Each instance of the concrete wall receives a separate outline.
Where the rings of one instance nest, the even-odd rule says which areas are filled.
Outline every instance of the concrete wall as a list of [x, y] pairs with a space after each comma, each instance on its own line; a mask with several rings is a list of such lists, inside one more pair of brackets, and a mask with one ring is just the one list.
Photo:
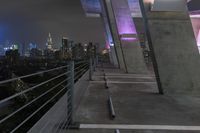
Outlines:
[[195, 94], [200, 95], [200, 62], [198, 50], [195, 38], [190, 19], [187, 13], [181, 12], [147, 12], [148, 16], [148, 25], [150, 30], [151, 36], [153, 43], [153, 47], [156, 59], [158, 65], [158, 69], [162, 87], [165, 93], [178, 93]]
[[112, 9], [111, 1], [109, 0], [101, 0], [102, 6], [104, 6], [107, 14], [108, 19], [111, 32], [113, 39], [115, 46], [114, 44], [116, 54], [117, 56], [120, 69], [124, 70], [125, 72], [126, 70], [126, 68], [124, 59], [122, 50], [121, 45], [120, 39], [118, 33], [116, 25], [116, 23], [114, 15]]
[[118, 60], [123, 60], [124, 65], [123, 67], [119, 67], [121, 68], [127, 72], [130, 73], [147, 73], [147, 69], [145, 63], [144, 64], [144, 59], [140, 45], [139, 40], [138, 42], [137, 37], [134, 39], [122, 39], [122, 35], [126, 34], [127, 35], [137, 35], [134, 23], [133, 22], [131, 15], [131, 12], [129, 8], [128, 2], [125, 0], [118, 1], [116, 0], [106, 0], [106, 5], [108, 12], [109, 15], [108, 16], [111, 23], [110, 24], [112, 31], [113, 35], [116, 36], [114, 40], [115, 42], [116, 54], [117, 52], [118, 57], [122, 57], [123, 58]]
[[115, 46], [110, 46], [110, 53], [109, 53], [112, 59], [113, 63], [114, 66], [118, 68], [119, 66], [117, 59], [115, 48]]

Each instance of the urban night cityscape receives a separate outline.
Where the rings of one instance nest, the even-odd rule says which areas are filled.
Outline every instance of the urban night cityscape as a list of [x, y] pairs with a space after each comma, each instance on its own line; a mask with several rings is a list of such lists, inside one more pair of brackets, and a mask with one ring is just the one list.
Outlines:
[[0, 9], [0, 133], [122, 133], [200, 133], [200, 29], [200, 0], [43, 0], [39, 1], [33, 0], [1, 0]]

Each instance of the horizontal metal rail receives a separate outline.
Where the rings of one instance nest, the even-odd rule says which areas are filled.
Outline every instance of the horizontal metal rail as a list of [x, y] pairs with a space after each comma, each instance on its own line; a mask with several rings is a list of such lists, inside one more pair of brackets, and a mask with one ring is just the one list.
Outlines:
[[66, 123], [68, 123], [69, 126], [70, 121], [71, 120], [69, 120], [72, 114], [72, 112], [70, 112], [68, 116], [67, 114], [65, 117], [60, 118], [59, 123], [58, 121], [58, 125], [54, 132], [58, 133], [62, 131], [64, 128]]
[[[70, 117], [72, 114], [72, 112], [70, 112], [68, 116], [67, 114], [66, 118], [65, 116], [64, 119], [61, 119], [57, 128], [56, 127], [56, 131], [53, 132], [59, 133], [63, 131], [64, 129], [65, 131], [69, 129], [70, 121]], [[65, 120], [64, 121], [64, 122], [61, 121]]]
[[[28, 121], [43, 108], [60, 94], [67, 88], [68, 88], [66, 94], [68, 95], [67, 100], [67, 104], [68, 108], [66, 109], [67, 111], [66, 117], [62, 117], [61, 120], [62, 123], [59, 123], [59, 126], [57, 130], [60, 132], [64, 129], [68, 129], [70, 124], [72, 118], [73, 114], [73, 109], [72, 111], [73, 105], [72, 101], [73, 97], [73, 93], [71, 92], [74, 88], [70, 85], [74, 83], [73, 79], [71, 82], [72, 77], [76, 80], [82, 76], [88, 69], [87, 69], [89, 66], [89, 62], [85, 61], [83, 61], [75, 63], [76, 67], [74, 69], [74, 65], [67, 65], [47, 70], [23, 76], [18, 77], [11, 79], [0, 81], [0, 84], [4, 84], [15, 81], [21, 79], [23, 79], [42, 74], [55, 71], [58, 70], [64, 70], [65, 72], [61, 74], [57, 74], [57, 76], [51, 78], [38, 84], [31, 87], [31, 86], [26, 89], [11, 95], [4, 99], [0, 100], [0, 105], [13, 99], [21, 95], [26, 93], [31, 92], [37, 88], [54, 81], [57, 79], [61, 79], [62, 77], [62, 81], [60, 81], [44, 92], [43, 92], [26, 103], [13, 111], [0, 120], [0, 124], [5, 123], [13, 117], [17, 115], [19, 112], [32, 105], [33, 105], [33, 103], [38, 101], [43, 97], [55, 90], [58, 91], [53, 97], [49, 97], [46, 102], [46, 99], [43, 104], [39, 105], [39, 107], [38, 108], [33, 110], [33, 113], [26, 117], [18, 123], [18, 125], [12, 128], [11, 129], [11, 133], [12, 133], [20, 129]], [[75, 72], [75, 77], [71, 75], [71, 72]], [[68, 78], [63, 79], [64, 76]], [[71, 70], [69, 70], [65, 68], [69, 68]], [[62, 130], [59, 130], [59, 128], [62, 129]]]
[[[79, 75], [77, 72], [75, 75], [75, 80], [79, 80], [77, 79], [82, 76], [87, 70], [85, 69], [89, 66], [85, 66], [79, 73]], [[80, 72], [81, 72], [82, 73], [80, 73]]]
[[65, 80], [64, 80], [50, 89], [36, 98], [31, 101], [23, 106], [12, 113], [1, 120], [0, 119], [0, 124], [7, 120], [11, 117], [15, 115], [15, 114], [19, 112], [33, 103], [39, 99], [47, 94], [52, 91], [56, 88], [61, 85], [65, 82], [69, 80], [67, 79]]
[[[63, 129], [62, 127], [62, 129], [68, 130], [70, 126], [69, 127], [70, 123], [70, 122], [69, 118], [71, 117], [67, 117], [67, 119], [64, 125], [65, 125]], [[73, 114], [72, 113], [71, 111], [69, 115]], [[59, 133], [60, 133], [60, 132], [59, 131]]]
[[[39, 108], [35, 111], [28, 117], [16, 127], [10, 132], [13, 133], [17, 130], [31, 118], [43, 108], [56, 97], [63, 91], [68, 87], [69, 87], [69, 84], [67, 85], [57, 93], [51, 98], [47, 101]], [[69, 93], [70, 91], [69, 90], [65, 93]]]
[[34, 89], [39, 87], [47, 83], [52, 81], [65, 75], [71, 72], [67, 72], [62, 74], [61, 74], [55, 77], [48, 80], [37, 85], [25, 90], [15, 94], [0, 101], [0, 104], [4, 103], [8, 101], [21, 95], [30, 91], [34, 90]]
[[75, 61], [75, 65], [76, 65], [87, 62], [87, 60], [82, 61], [76, 62]]
[[83, 67], [77, 72], [75, 74], [81, 73], [87, 66], [88, 68], [88, 64], [85, 64], [87, 65], [83, 65], [85, 66]]
[[88, 65], [88, 63], [86, 63], [84, 64], [79, 66], [74, 69], [75, 71], [81, 68], [86, 65]]
[[50, 72], [61, 69], [69, 67], [69, 65], [65, 65], [67, 66], [63, 66], [61, 67], [55, 68], [48, 70], [35, 73], [23, 76], [10, 79], [2, 81], [0, 81], [0, 84], [3, 84], [11, 82], [17, 80], [26, 78], [38, 75], [45, 73]]

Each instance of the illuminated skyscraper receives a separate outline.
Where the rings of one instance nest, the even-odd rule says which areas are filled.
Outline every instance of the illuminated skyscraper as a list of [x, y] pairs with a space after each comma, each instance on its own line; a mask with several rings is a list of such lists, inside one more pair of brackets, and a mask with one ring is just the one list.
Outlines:
[[53, 50], [53, 43], [51, 35], [51, 33], [49, 33], [49, 37], [48, 35], [46, 46], [48, 50]]

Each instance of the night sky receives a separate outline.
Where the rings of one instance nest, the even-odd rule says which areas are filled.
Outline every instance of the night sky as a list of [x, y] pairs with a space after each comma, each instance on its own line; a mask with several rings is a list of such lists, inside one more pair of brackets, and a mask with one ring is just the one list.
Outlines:
[[[81, 6], [80, 0], [1, 0], [0, 9], [0, 45], [7, 40], [17, 43], [23, 43], [27, 44], [31, 43], [35, 43], [39, 45], [39, 47], [44, 47], [49, 32], [51, 32], [55, 44], [58, 46], [61, 44], [61, 40], [62, 36], [68, 37], [76, 42], [81, 42], [86, 43], [90, 41], [104, 43], [103, 34], [103, 27], [100, 18], [86, 18], [83, 10]], [[200, 9], [200, 0], [193, 0], [189, 5], [189, 9], [192, 10]]]
[[22, 43], [29, 44], [30, 42], [37, 43], [40, 47], [44, 47], [49, 31], [52, 33], [52, 37], [57, 46], [61, 44], [61, 40], [62, 36], [68, 37], [76, 42], [80, 42], [87, 43], [90, 41], [96, 42], [103, 43], [103, 27], [100, 18], [86, 18], [83, 10], [81, 6], [80, 0], [1, 0], [0, 9], [0, 43], [5, 42], [5, 40], [9, 40], [18, 43]]

